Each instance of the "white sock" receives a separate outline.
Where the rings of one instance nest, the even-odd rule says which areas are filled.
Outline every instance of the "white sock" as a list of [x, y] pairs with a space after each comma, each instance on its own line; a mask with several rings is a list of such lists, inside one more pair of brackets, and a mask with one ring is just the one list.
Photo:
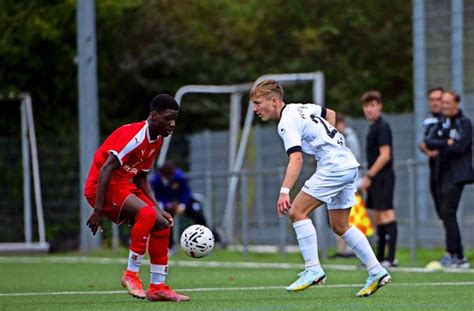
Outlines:
[[161, 284], [165, 282], [168, 271], [168, 267], [167, 265], [163, 265], [151, 264], [150, 273], [150, 283], [153, 284]]
[[129, 254], [127, 270], [134, 272], [138, 272], [141, 264], [143, 260], [144, 255], [141, 255], [130, 250]]
[[374, 253], [365, 235], [355, 227], [352, 226], [341, 236], [352, 249], [356, 255], [360, 260], [366, 267], [370, 275], [374, 275], [378, 273], [383, 270]]
[[317, 271], [321, 269], [318, 254], [317, 237], [315, 228], [312, 223], [311, 219], [306, 219], [293, 223], [293, 227], [295, 231], [299, 246], [300, 250], [305, 261], [305, 270]]

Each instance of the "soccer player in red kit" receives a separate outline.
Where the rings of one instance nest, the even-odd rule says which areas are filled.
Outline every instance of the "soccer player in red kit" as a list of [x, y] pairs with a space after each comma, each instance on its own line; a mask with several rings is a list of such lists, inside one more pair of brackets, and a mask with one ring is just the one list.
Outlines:
[[[179, 106], [172, 96], [161, 94], [153, 99], [150, 105], [150, 112], [148, 118], [143, 121], [124, 125], [115, 130], [96, 151], [85, 186], [84, 195], [93, 208], [93, 212], [86, 223], [94, 235], [102, 227], [103, 215], [119, 225], [124, 222], [132, 224], [130, 250], [127, 268], [123, 274], [121, 282], [128, 290], [130, 295], [142, 299], [146, 298], [151, 301], [187, 301], [189, 297], [174, 292], [165, 282], [168, 269], [168, 245], [170, 228], [173, 224], [173, 218], [167, 213], [157, 208], [157, 204], [148, 181], [147, 175], [160, 151], [164, 137], [170, 135], [174, 129], [178, 115]], [[150, 287], [145, 293], [138, 272], [147, 248], [147, 243], [151, 266], [150, 271]]]

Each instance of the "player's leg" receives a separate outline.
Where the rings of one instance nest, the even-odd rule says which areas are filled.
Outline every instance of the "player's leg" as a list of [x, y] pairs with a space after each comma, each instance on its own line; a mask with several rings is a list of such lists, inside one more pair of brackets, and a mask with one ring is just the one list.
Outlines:
[[385, 210], [378, 211], [380, 223], [381, 228], [382, 227], [385, 234], [385, 240], [388, 246], [388, 253], [385, 259], [384, 264], [388, 266], [396, 266], [397, 264], [395, 258], [397, 237], [398, 233], [397, 227], [396, 216], [394, 209], [389, 209]]
[[369, 275], [366, 284], [362, 290], [358, 292], [357, 296], [361, 297], [371, 295], [380, 287], [390, 282], [391, 278], [387, 271], [381, 265], [377, 259], [365, 235], [354, 226], [349, 226], [349, 219], [351, 207], [356, 204], [355, 191], [355, 178], [347, 178], [353, 175], [348, 171], [341, 179], [346, 185], [341, 189], [337, 195], [333, 197], [327, 205], [331, 226], [334, 232], [343, 238], [346, 243], [350, 246], [356, 255], [367, 268]]
[[[145, 202], [134, 194], [130, 193], [125, 200], [120, 215], [120, 219], [123, 221], [127, 221], [133, 223], [131, 234], [131, 239], [129, 255], [127, 268], [122, 277], [122, 283], [128, 290], [131, 295], [138, 298], [144, 299], [146, 296], [138, 273], [146, 251], [148, 241], [152, 228], [156, 225], [157, 219], [157, 213], [154, 207], [147, 202]], [[162, 227], [165, 223], [161, 221], [160, 224]]]
[[368, 270], [369, 274], [377, 274], [383, 269], [376, 257], [367, 239], [363, 233], [354, 226], [349, 226], [349, 221], [350, 207], [345, 209], [333, 209], [329, 210], [329, 215], [333, 231], [343, 239], [354, 251], [354, 252]]
[[[159, 221], [157, 220], [154, 224], [149, 235], [148, 246], [148, 252], [150, 259], [150, 286], [146, 293], [147, 299], [151, 301], [184, 301], [189, 300], [189, 297], [175, 293], [165, 282], [168, 272], [168, 255], [169, 245], [170, 227], [163, 228], [163, 218]], [[135, 191], [138, 198], [147, 204], [147, 206], [154, 206], [153, 202], [141, 191]], [[153, 207], [156, 213], [156, 207]], [[162, 216], [158, 212], [157, 215]]]
[[357, 294], [357, 296], [362, 297], [368, 296], [376, 292], [381, 287], [385, 285], [391, 281], [391, 278], [387, 271], [383, 268], [377, 259], [365, 235], [354, 226], [349, 226], [348, 222], [349, 220], [350, 208], [346, 209], [333, 209], [329, 211], [332, 229], [335, 233], [341, 236], [352, 249], [361, 262], [366, 266], [369, 275], [365, 285]]
[[297, 291], [302, 290], [312, 285], [322, 284], [326, 281], [326, 276], [320, 265], [318, 254], [317, 236], [315, 228], [312, 222], [308, 217], [309, 213], [322, 204], [322, 202], [310, 195], [302, 191], [300, 191], [295, 198], [289, 211], [289, 217], [293, 224], [300, 250], [305, 261], [305, 271], [299, 274], [299, 279], [286, 288], [289, 291]]
[[463, 189], [463, 185], [450, 185], [447, 190], [443, 194], [441, 202], [440, 211], [441, 217], [445, 230], [446, 251], [449, 256], [445, 255], [440, 261], [443, 266], [450, 267], [464, 266], [465, 262], [459, 227], [456, 215]]
[[[395, 259], [397, 236], [398, 235], [397, 228], [396, 215], [393, 206], [394, 176], [392, 172], [387, 172], [382, 174], [377, 178], [374, 181], [373, 198], [374, 218], [377, 225], [378, 244], [377, 251], [377, 258], [386, 266], [397, 266]], [[388, 253], [385, 257], [385, 250], [386, 244], [388, 247]]]

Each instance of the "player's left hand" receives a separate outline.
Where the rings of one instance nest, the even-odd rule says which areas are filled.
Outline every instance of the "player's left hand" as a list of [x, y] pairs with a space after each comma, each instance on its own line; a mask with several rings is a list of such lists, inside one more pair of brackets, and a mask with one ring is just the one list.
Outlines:
[[279, 198], [277, 204], [277, 213], [279, 217], [283, 217], [281, 216], [286, 215], [287, 211], [291, 208], [290, 198], [289, 194], [281, 193], [280, 192]]
[[163, 210], [160, 211], [160, 212], [163, 217], [169, 222], [169, 226], [172, 227], [174, 224], [174, 220], [171, 214]]

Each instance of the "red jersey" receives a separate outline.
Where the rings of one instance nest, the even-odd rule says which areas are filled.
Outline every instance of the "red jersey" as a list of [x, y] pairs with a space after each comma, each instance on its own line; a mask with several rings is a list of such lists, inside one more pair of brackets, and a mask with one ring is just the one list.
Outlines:
[[149, 171], [154, 163], [154, 160], [159, 153], [163, 142], [163, 136], [158, 136], [157, 140], [151, 140], [149, 132], [149, 126], [146, 120], [141, 122], [133, 123], [124, 125], [115, 130], [103, 143], [96, 152], [86, 181], [84, 193], [85, 196], [91, 196], [96, 194], [100, 169], [106, 161], [110, 153], [114, 154], [120, 162], [121, 167], [114, 171], [110, 180], [110, 184], [130, 183], [133, 177], [137, 175], [140, 171]]

